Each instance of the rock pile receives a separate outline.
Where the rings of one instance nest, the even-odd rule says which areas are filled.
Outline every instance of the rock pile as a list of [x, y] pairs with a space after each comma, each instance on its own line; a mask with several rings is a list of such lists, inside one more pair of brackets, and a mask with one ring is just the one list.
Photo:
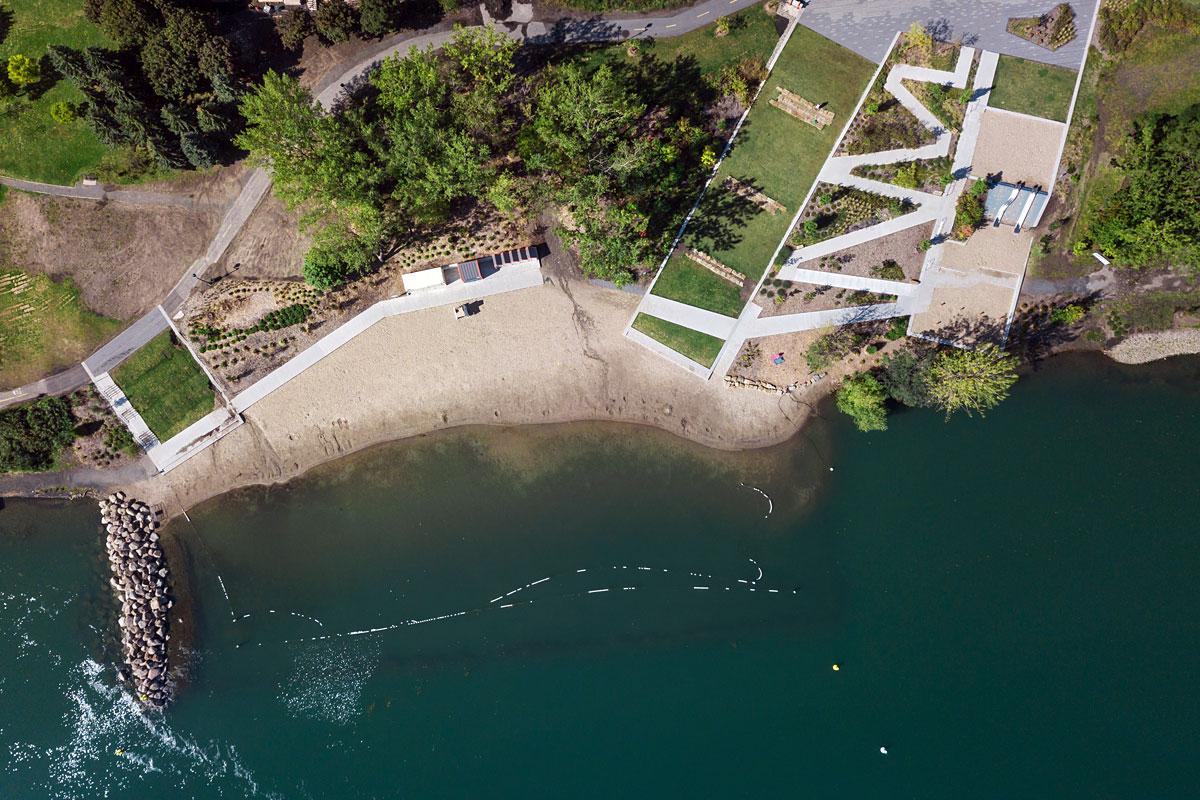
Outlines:
[[106, 546], [113, 577], [109, 580], [121, 604], [119, 620], [126, 665], [117, 672], [120, 679], [130, 684], [141, 702], [159, 709], [169, 701], [171, 688], [167, 673], [168, 611], [173, 605], [169, 589], [169, 573], [157, 531], [159, 524], [149, 506], [118, 492], [100, 501], [101, 519], [107, 533]]

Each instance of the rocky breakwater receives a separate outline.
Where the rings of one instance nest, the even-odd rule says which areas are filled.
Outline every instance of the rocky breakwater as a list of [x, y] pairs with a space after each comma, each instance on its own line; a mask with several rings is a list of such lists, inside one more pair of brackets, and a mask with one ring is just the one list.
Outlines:
[[107, 533], [106, 546], [113, 576], [110, 583], [120, 603], [119, 625], [126, 664], [118, 672], [119, 678], [132, 686], [137, 697], [148, 706], [158, 708], [165, 706], [171, 697], [171, 684], [168, 676], [167, 645], [169, 638], [168, 610], [174, 605], [170, 595], [169, 571], [159, 539], [159, 523], [148, 505], [118, 492], [99, 502], [102, 522]]

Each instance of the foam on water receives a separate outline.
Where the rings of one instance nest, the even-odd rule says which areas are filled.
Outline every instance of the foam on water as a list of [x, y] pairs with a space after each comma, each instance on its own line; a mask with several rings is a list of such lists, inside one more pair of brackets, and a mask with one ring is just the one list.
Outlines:
[[366, 683], [374, 673], [380, 658], [380, 645], [370, 637], [358, 637], [351, 640], [329, 640], [305, 647], [296, 648], [292, 674], [285, 687], [282, 699], [290, 715], [299, 718], [314, 718], [345, 725], [357, 716]]

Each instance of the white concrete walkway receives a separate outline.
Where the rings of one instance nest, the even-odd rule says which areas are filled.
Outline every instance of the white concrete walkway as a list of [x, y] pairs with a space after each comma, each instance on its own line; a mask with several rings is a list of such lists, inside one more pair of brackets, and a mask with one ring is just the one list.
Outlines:
[[780, 268], [779, 277], [785, 280], [799, 280], [790, 276], [801, 263], [808, 262], [833, 253], [920, 225], [934, 221], [941, 213], [942, 201], [940, 197], [937, 203], [930, 203], [920, 206], [914, 211], [869, 227], [845, 234], [795, 250]]

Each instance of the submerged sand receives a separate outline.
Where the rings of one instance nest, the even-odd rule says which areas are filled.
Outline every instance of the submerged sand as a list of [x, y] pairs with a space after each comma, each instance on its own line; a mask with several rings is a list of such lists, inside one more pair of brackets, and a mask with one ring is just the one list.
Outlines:
[[487, 298], [477, 316], [458, 321], [447, 307], [385, 319], [246, 411], [244, 425], [177, 468], [129, 487], [134, 496], [163, 504], [171, 514], [239, 486], [287, 481], [319, 464], [378, 443], [465, 425], [510, 425], [591, 420], [610, 420], [653, 425], [716, 449], [742, 449], [776, 444], [794, 434], [809, 415], [813, 396], [779, 396], [746, 389], [728, 389], [720, 379], [705, 382], [626, 339], [622, 332], [640, 298], [559, 274], [538, 288]]

